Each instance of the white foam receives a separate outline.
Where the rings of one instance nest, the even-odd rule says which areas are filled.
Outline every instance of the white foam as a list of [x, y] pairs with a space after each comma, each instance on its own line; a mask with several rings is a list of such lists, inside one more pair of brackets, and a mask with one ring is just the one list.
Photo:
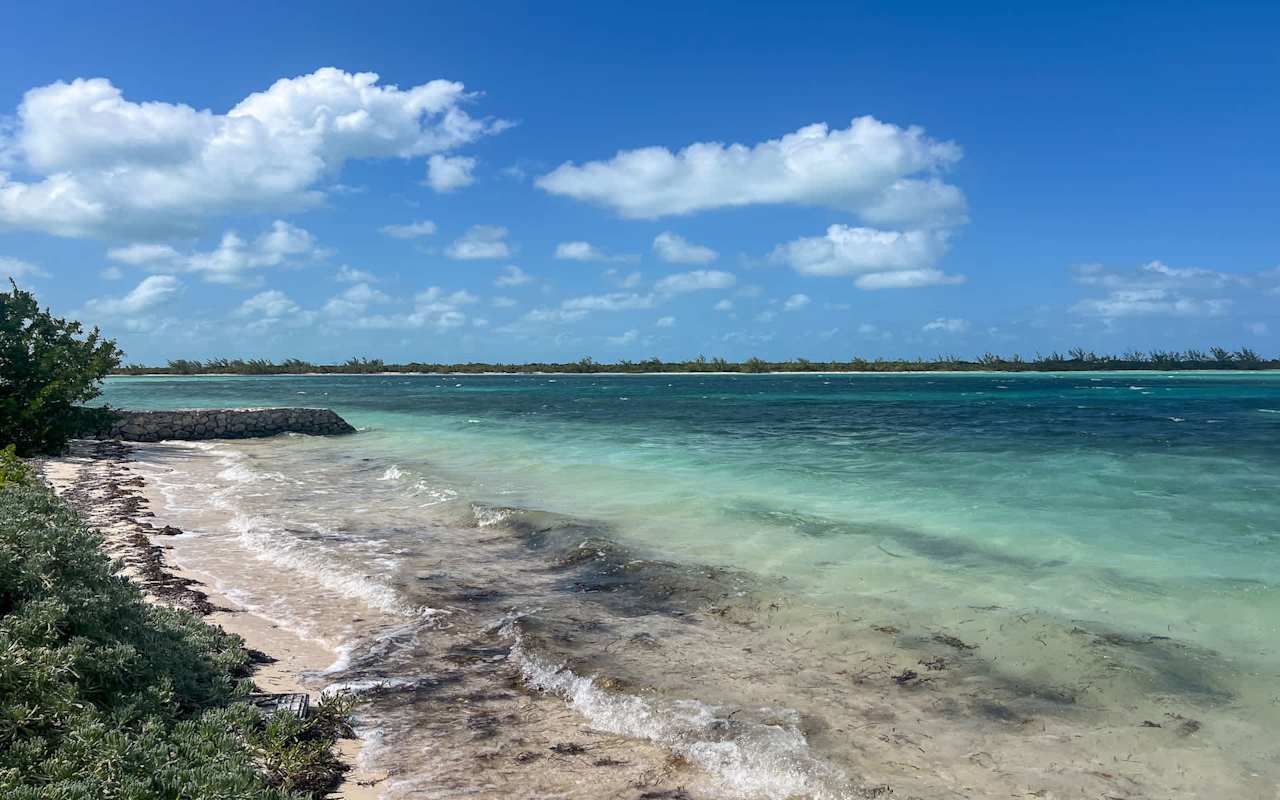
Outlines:
[[[561, 664], [554, 664], [527, 651], [517, 625], [518, 617], [505, 621], [499, 632], [513, 640], [510, 658], [518, 664], [527, 686], [562, 697], [595, 728], [630, 737], [651, 741], [695, 763], [720, 780], [734, 794], [780, 800], [802, 796], [820, 800], [844, 800], [855, 796], [843, 774], [817, 760], [810, 754], [795, 711], [763, 709], [780, 724], [734, 722], [722, 709], [694, 700], [680, 700], [663, 703], [600, 688], [592, 678], [580, 676]], [[731, 737], [724, 733], [731, 727], [735, 732]]]
[[342, 596], [361, 601], [370, 607], [393, 615], [418, 617], [428, 613], [439, 613], [434, 610], [416, 607], [403, 601], [395, 589], [371, 578], [353, 573], [350, 565], [344, 565], [331, 554], [318, 547], [308, 549], [284, 531], [265, 519], [245, 514], [236, 514], [227, 525], [232, 531], [238, 533], [240, 544], [261, 560], [302, 573], [312, 580]]
[[401, 479], [404, 474], [398, 467], [399, 466], [393, 464], [385, 470], [382, 476], [377, 480], [384, 481], [392, 481]]
[[510, 517], [512, 513], [510, 509], [495, 508], [477, 505], [473, 505], [472, 510], [478, 527], [490, 527], [501, 523]]

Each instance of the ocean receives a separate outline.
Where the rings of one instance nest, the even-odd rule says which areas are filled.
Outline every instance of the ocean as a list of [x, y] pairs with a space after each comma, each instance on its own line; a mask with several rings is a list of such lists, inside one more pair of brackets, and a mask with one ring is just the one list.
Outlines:
[[[387, 797], [489, 796], [501, 761], [538, 737], [588, 729], [670, 753], [671, 769], [688, 770], [691, 795], [754, 798], [955, 797], [1276, 797], [1280, 778], [1280, 373], [1142, 373], [722, 375], [388, 375], [256, 377], [120, 377], [107, 380], [103, 400], [130, 409], [268, 406], [332, 407], [360, 430], [355, 436], [140, 445], [138, 463], [166, 500], [156, 513], [189, 532], [174, 543], [177, 560], [213, 577], [235, 601], [341, 654], [319, 680], [367, 694], [361, 718], [369, 758], [391, 775]], [[625, 757], [542, 760], [528, 796], [593, 797], [589, 773]]]

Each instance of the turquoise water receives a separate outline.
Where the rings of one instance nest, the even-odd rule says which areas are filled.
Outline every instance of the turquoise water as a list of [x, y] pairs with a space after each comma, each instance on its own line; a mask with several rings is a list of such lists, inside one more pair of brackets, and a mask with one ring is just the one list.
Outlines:
[[[858, 620], [851, 628], [806, 634], [823, 660], [876, 627], [892, 631], [899, 650], [924, 657], [929, 636], [952, 635], [973, 648], [955, 682], [1048, 687], [1018, 697], [1069, 691], [1083, 731], [1111, 730], [1121, 710], [1156, 701], [1170, 720], [1195, 717], [1197, 746], [1216, 753], [1187, 797], [1215, 786], [1245, 796], [1272, 779], [1273, 748], [1250, 741], [1280, 723], [1280, 373], [937, 374], [910, 375], [697, 376], [381, 376], [112, 378], [104, 401], [128, 409], [311, 404], [335, 409], [363, 432], [354, 437], [305, 443], [287, 439], [252, 452], [261, 468], [325, 470], [331, 483], [409, 474], [434, 498], [486, 508], [534, 509], [594, 523], [612, 541], [648, 558], [737, 569], [779, 596], [778, 637], [799, 636], [819, 617]], [[649, 679], [658, 690], [724, 704], [733, 692], [689, 678]], [[778, 674], [771, 697], [803, 711], [815, 701]], [[810, 736], [826, 760], [847, 768], [859, 758], [838, 742]], [[399, 509], [396, 526], [442, 513]], [[1004, 699], [1023, 718], [1049, 711]]]

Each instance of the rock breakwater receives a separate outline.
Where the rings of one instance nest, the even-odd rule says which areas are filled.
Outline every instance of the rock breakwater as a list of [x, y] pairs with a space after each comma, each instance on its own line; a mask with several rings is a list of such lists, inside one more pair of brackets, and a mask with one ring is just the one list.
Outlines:
[[246, 409], [200, 409], [165, 411], [143, 411], [113, 410], [97, 419], [94, 426], [83, 434], [85, 438], [148, 442], [167, 440], [231, 439], [268, 437], [286, 433], [297, 433], [315, 435], [336, 435], [356, 432], [354, 427], [331, 409], [309, 408], [250, 408]]

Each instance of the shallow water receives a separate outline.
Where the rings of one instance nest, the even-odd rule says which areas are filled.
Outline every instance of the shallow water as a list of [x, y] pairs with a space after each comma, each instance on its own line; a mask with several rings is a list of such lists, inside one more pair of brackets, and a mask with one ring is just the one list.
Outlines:
[[[372, 758], [396, 774], [389, 796], [484, 796], [475, 757], [516, 768], [525, 741], [582, 725], [655, 744], [680, 756], [695, 796], [800, 797], [923, 796], [1050, 795], [1138, 797], [1276, 797], [1280, 745], [1280, 374], [1092, 374], [1047, 375], [615, 376], [379, 376], [111, 379], [104, 399], [130, 409], [294, 404], [333, 407], [363, 432], [333, 440], [307, 437], [142, 448], [143, 467], [165, 491], [169, 515], [192, 534], [178, 544], [181, 556], [219, 577], [236, 598], [347, 655], [325, 679], [373, 689], [366, 723], [378, 731]], [[592, 796], [590, 788], [530, 767], [547, 780], [528, 796]]]

